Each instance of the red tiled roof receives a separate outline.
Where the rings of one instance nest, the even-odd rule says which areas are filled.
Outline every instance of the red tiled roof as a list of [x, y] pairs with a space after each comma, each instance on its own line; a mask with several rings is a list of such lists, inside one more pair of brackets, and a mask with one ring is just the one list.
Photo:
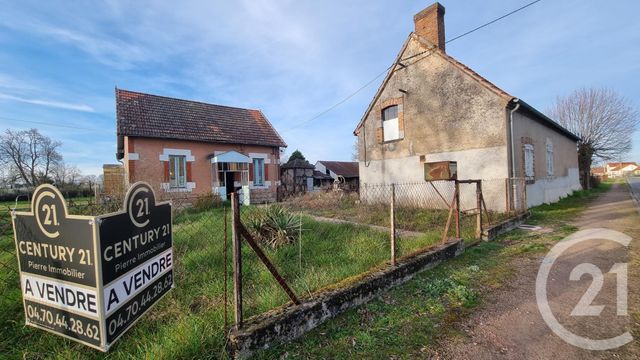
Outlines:
[[337, 175], [340, 175], [346, 178], [355, 177], [359, 177], [359, 166], [358, 162], [353, 162], [331, 161], [318, 161], [318, 163], [322, 163], [326, 168], [332, 171]]
[[261, 111], [217, 105], [194, 101], [185, 100], [124, 90], [116, 88], [117, 128], [117, 135], [124, 136], [162, 138], [206, 142], [286, 147], [287, 145]]
[[631, 165], [636, 167], [637, 169], [638, 167], [638, 165], [634, 162], [616, 162], [614, 163], [610, 163], [606, 164], [612, 169], [609, 170], [614, 171], [616, 171], [621, 170], [626, 167]]

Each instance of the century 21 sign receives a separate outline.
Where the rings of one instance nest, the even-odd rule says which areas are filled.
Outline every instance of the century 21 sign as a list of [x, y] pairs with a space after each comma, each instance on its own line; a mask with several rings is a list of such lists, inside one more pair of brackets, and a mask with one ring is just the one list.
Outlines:
[[34, 192], [30, 212], [13, 212], [12, 216], [20, 271], [20, 277], [26, 320], [26, 324], [49, 331], [105, 351], [153, 305], [173, 287], [172, 215], [170, 202], [157, 203], [152, 188], [143, 181], [131, 186], [125, 197], [123, 211], [97, 216], [68, 215], [65, 199], [56, 187], [47, 184], [39, 186]]

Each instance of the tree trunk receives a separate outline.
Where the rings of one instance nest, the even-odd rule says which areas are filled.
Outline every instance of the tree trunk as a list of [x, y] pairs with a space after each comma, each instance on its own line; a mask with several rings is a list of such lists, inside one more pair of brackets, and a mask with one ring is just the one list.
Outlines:
[[582, 188], [586, 190], [591, 188], [590, 173], [592, 162], [593, 154], [594, 152], [592, 148], [589, 144], [580, 144], [578, 148], [578, 161], [580, 177], [580, 181]]

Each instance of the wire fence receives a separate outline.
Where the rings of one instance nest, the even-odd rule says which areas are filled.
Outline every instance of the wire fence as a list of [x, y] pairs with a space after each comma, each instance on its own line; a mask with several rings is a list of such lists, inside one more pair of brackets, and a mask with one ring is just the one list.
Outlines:
[[[321, 289], [340, 286], [356, 279], [364, 272], [389, 266], [392, 261], [392, 248], [397, 259], [423, 251], [457, 234], [451, 206], [456, 206], [456, 183], [451, 181], [428, 183], [362, 186], [359, 192], [333, 191], [314, 192], [289, 198], [278, 204], [240, 206], [240, 219], [272, 264], [299, 298], [306, 297]], [[146, 317], [131, 330], [140, 336], [151, 334], [168, 343], [180, 343], [186, 338], [197, 338], [207, 333], [207, 346], [224, 351], [227, 327], [232, 321], [231, 217], [229, 203], [211, 194], [196, 196], [164, 193], [158, 200], [171, 200], [173, 204], [173, 229], [175, 289]], [[6, 206], [0, 212], [0, 296], [4, 310], [0, 316], [0, 322], [8, 325], [6, 332], [22, 333], [23, 315], [17, 262], [10, 212]], [[291, 301], [255, 252], [244, 243], [242, 247], [243, 301], [243, 317], [261, 314]], [[460, 208], [460, 237], [469, 240], [477, 237], [477, 189], [475, 184], [459, 183], [458, 187]], [[117, 211], [123, 201], [118, 195], [97, 199], [70, 199], [67, 204], [70, 214], [96, 215]], [[490, 210], [483, 214], [483, 223], [496, 222], [505, 217], [505, 212]], [[1, 345], [27, 350], [25, 343], [17, 336]], [[29, 202], [23, 201], [18, 204], [17, 210], [29, 211]], [[169, 326], [182, 329], [175, 335], [167, 336]], [[41, 333], [33, 332], [29, 341], [41, 341]], [[135, 341], [128, 342], [125, 337], [125, 349], [135, 349]], [[447, 223], [451, 223], [448, 232], [444, 234]], [[395, 233], [395, 243], [390, 241]], [[502, 190], [506, 186], [502, 179]]]

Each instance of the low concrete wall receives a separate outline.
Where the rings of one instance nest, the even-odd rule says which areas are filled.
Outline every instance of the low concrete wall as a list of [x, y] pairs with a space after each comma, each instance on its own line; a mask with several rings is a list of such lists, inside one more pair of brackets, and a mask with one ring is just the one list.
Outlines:
[[494, 239], [500, 235], [514, 229], [520, 225], [529, 217], [530, 213], [526, 212], [487, 228], [483, 230], [482, 237], [483, 241], [490, 241]]
[[547, 203], [552, 203], [556, 202], [562, 198], [570, 195], [573, 191], [580, 190], [581, 186], [579, 180], [579, 173], [577, 168], [568, 169], [568, 176], [558, 177], [550, 179], [536, 179], [535, 183], [526, 185], [528, 208]]
[[228, 350], [233, 358], [247, 358], [254, 350], [267, 348], [274, 344], [289, 341], [300, 336], [324, 322], [349, 309], [368, 302], [376, 296], [392, 287], [407, 281], [420, 272], [434, 267], [446, 260], [458, 256], [464, 252], [464, 240], [453, 240], [432, 250], [402, 259], [395, 266], [365, 274], [355, 282], [338, 289], [320, 292], [305, 300], [298, 306], [288, 305], [251, 318], [246, 321], [241, 329], [232, 331], [229, 336], [228, 343]]

